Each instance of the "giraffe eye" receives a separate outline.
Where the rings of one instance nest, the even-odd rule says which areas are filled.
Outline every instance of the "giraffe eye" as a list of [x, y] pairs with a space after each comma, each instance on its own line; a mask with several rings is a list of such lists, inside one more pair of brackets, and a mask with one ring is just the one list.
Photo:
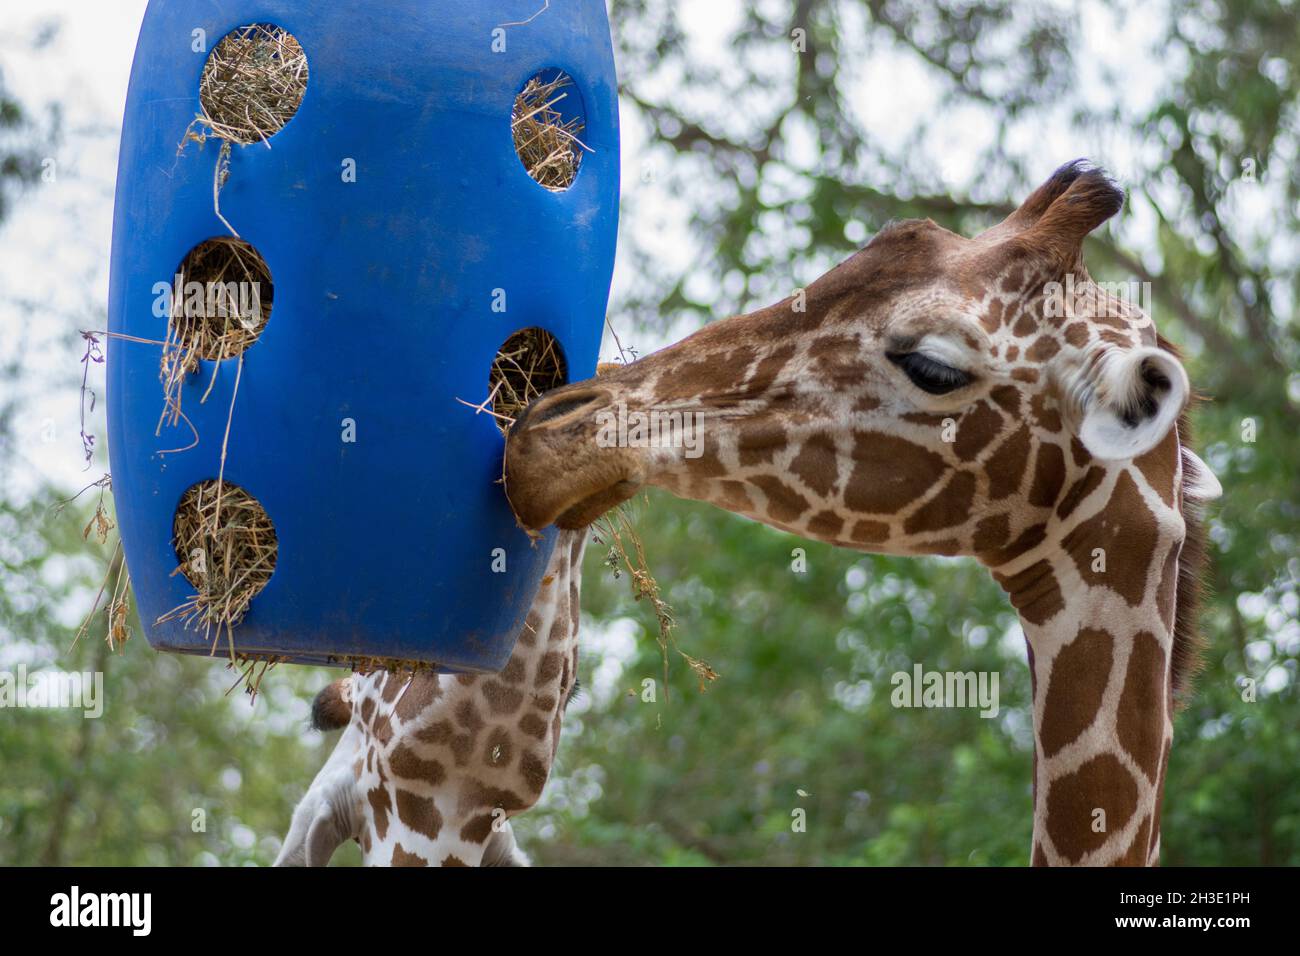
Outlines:
[[949, 393], [970, 383], [973, 379], [970, 374], [937, 361], [917, 352], [902, 353], [890, 352], [885, 355], [890, 361], [901, 369], [918, 388], [930, 394], [939, 395]]

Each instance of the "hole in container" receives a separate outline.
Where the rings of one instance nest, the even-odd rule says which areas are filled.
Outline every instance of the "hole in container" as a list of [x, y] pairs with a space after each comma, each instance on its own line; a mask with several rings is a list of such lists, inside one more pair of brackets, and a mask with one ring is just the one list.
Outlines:
[[568, 188], [576, 178], [584, 151], [589, 151], [581, 140], [585, 127], [585, 115], [580, 94], [571, 77], [559, 70], [551, 69], [539, 72], [529, 80], [515, 98], [512, 114], [511, 127], [515, 150], [529, 175], [547, 189], [558, 192]]
[[538, 327], [531, 327], [513, 333], [501, 346], [492, 364], [489, 376], [489, 393], [498, 426], [504, 434], [525, 406], [545, 392], [565, 384], [567, 380], [567, 370], [559, 343], [551, 333]]
[[[257, 340], [269, 319], [273, 300], [273, 284], [267, 262], [248, 242], [230, 237], [217, 237], [198, 244], [182, 259], [173, 278], [167, 332], [161, 355], [160, 372], [164, 398], [164, 411], [160, 424], [175, 426], [183, 416], [181, 410], [182, 387], [188, 375], [198, 372], [200, 359], [218, 361], [239, 355]], [[215, 367], [209, 389], [216, 380]]]
[[178, 570], [198, 592], [162, 619], [179, 618], [187, 628], [193, 626], [228, 630], [243, 619], [251, 601], [265, 586], [275, 569], [279, 546], [274, 526], [264, 507], [241, 486], [209, 478], [190, 487], [182, 496], [174, 516], [172, 541], [179, 563]]
[[273, 284], [269, 268], [260, 253], [250, 243], [231, 237], [217, 237], [202, 242], [189, 251], [177, 267], [173, 285], [168, 332], [168, 346], [184, 354], [191, 371], [197, 368], [197, 359], [220, 360], [238, 355], [257, 341], [269, 318], [273, 303]]
[[258, 23], [237, 28], [223, 38], [209, 54], [200, 79], [200, 103], [213, 134], [235, 143], [248, 144], [264, 141], [284, 127], [300, 107], [308, 82], [308, 67], [305, 52], [295, 37], [277, 25]]

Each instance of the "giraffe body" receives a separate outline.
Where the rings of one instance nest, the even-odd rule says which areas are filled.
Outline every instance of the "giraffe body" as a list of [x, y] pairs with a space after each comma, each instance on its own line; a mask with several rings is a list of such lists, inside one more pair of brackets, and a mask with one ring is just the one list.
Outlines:
[[[1003, 222], [970, 240], [925, 220], [888, 225], [866, 248], [789, 299], [756, 312], [712, 323], [683, 341], [591, 381], [557, 389], [529, 407], [511, 431], [506, 450], [507, 492], [526, 526], [580, 527], [647, 484], [708, 502], [805, 537], [877, 553], [971, 555], [989, 568], [1022, 618], [1034, 687], [1035, 750], [1033, 863], [1042, 864], [1148, 864], [1158, 860], [1160, 806], [1175, 703], [1194, 667], [1195, 578], [1200, 565], [1199, 508], [1221, 489], [1191, 448], [1184, 413], [1191, 390], [1182, 364], [1141, 308], [1093, 282], [1082, 262], [1082, 240], [1121, 207], [1124, 195], [1098, 170], [1078, 161], [1061, 168]], [[703, 439], [703, 454], [688, 458], [679, 446], [617, 447], [593, 439], [600, 419], [613, 410], [691, 414]]]
[[331, 755], [297, 808], [276, 865], [325, 865], [336, 848], [349, 838], [359, 841], [366, 865], [526, 865], [527, 859], [515, 843], [509, 820], [536, 803], [549, 776], [559, 741], [562, 712], [576, 684], [581, 561], [587, 537], [582, 531], [562, 531], [509, 661], [499, 674], [447, 675], [420, 673], [410, 677], [383, 671], [352, 675], [327, 687], [315, 703], [314, 722], [322, 728], [346, 728]]

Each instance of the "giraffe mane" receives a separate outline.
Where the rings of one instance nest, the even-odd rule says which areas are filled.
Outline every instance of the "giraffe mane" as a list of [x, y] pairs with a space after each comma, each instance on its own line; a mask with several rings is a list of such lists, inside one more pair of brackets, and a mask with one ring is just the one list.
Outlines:
[[[1172, 648], [1171, 679], [1176, 709], [1185, 706], [1191, 695], [1194, 679], [1203, 667], [1206, 641], [1198, 625], [1199, 612], [1205, 595], [1208, 558], [1203, 512], [1203, 501], [1192, 492], [1201, 466], [1196, 457], [1183, 453], [1193, 449], [1190, 409], [1204, 397], [1194, 392], [1176, 422], [1182, 464], [1181, 491], [1178, 499], [1186, 530], [1179, 558]], [[1180, 350], [1162, 336], [1158, 336], [1158, 346], [1181, 359]]]

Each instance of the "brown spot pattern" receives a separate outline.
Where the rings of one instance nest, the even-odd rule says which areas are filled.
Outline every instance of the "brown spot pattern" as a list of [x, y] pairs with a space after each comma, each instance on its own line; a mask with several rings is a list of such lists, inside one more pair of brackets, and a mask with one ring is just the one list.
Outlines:
[[1026, 359], [1035, 362], [1044, 362], [1050, 359], [1060, 351], [1060, 344], [1050, 336], [1044, 335], [1036, 340], [1026, 353]]
[[498, 677], [503, 681], [510, 684], [516, 684], [521, 683], [527, 678], [526, 669], [522, 656], [512, 656], [505, 667], [499, 672]]
[[[1127, 472], [1121, 472], [1107, 505], [1098, 514], [1082, 522], [1063, 539], [1063, 545], [1073, 559], [1085, 583], [1091, 586], [1106, 586], [1117, 592], [1132, 606], [1140, 605], [1145, 594], [1148, 572], [1151, 566], [1157, 534], [1155, 518], [1143, 500], [1135, 482]], [[1092, 551], [1102, 547], [1105, 555], [1105, 572], [1093, 572], [1094, 561]]]
[[1044, 392], [1040, 392], [1033, 397], [1030, 404], [1033, 416], [1038, 425], [1047, 431], [1055, 434], [1061, 431], [1063, 427], [1063, 422], [1051, 396]]
[[1102, 468], [1092, 465], [1083, 476], [1075, 481], [1062, 499], [1057, 508], [1057, 516], [1062, 519], [1069, 517], [1081, 502], [1085, 500], [1101, 483], [1105, 473]]
[[822, 511], [815, 515], [808, 521], [807, 530], [811, 536], [821, 539], [829, 539], [837, 537], [843, 529], [844, 519], [832, 511]]
[[990, 398], [1012, 417], [1016, 417], [1020, 414], [1021, 394], [1018, 388], [1007, 385], [995, 387], [990, 393]]
[[457, 706], [454, 712], [454, 716], [458, 725], [471, 732], [476, 732], [484, 726], [484, 721], [473, 701], [469, 699], [464, 699]]
[[392, 800], [386, 787], [380, 785], [369, 790], [367, 796], [372, 812], [372, 818], [376, 834], [380, 840], [384, 839], [387, 832], [389, 815], [392, 809]]
[[986, 470], [989, 477], [989, 495], [991, 500], [998, 500], [1012, 494], [1018, 490], [1026, 467], [1030, 450], [1030, 434], [1027, 426], [1021, 425], [1015, 432], [999, 445], [986, 464]]
[[853, 453], [854, 467], [844, 492], [844, 502], [853, 512], [892, 514], [922, 495], [943, 476], [946, 466], [941, 456], [910, 441], [883, 433], [869, 431], [856, 433]]
[[1065, 465], [1064, 454], [1059, 446], [1045, 442], [1039, 444], [1034, 475], [1028, 494], [1030, 504], [1042, 507], [1051, 507], [1056, 504], [1065, 480]]
[[815, 433], [807, 439], [802, 448], [791, 463], [790, 471], [818, 495], [824, 498], [829, 496], [838, 481], [838, 466], [835, 444], [829, 437]]
[[549, 774], [549, 765], [533, 753], [525, 751], [520, 758], [519, 769], [526, 787], [534, 794], [540, 794], [545, 784]]
[[545, 720], [531, 712], [524, 715], [520, 720], [518, 724], [520, 731], [539, 740], [544, 738], [548, 726]]
[[1176, 465], [1179, 461], [1180, 449], [1176, 428], [1172, 428], [1157, 445], [1133, 461], [1150, 486], [1167, 506], [1174, 507]]
[[399, 742], [389, 757], [389, 768], [394, 776], [406, 779], [425, 781], [435, 786], [441, 783], [445, 778], [445, 769], [438, 761], [422, 758], [404, 743]]
[[535, 686], [544, 686], [555, 680], [560, 674], [562, 666], [562, 655], [554, 651], [549, 651], [541, 659], [538, 664], [534, 681]]
[[521, 689], [507, 686], [495, 680], [486, 680], [483, 686], [483, 697], [486, 701], [491, 712], [496, 715], [507, 715], [516, 713], [522, 705], [524, 700], [524, 694]]
[[1113, 661], [1113, 638], [1106, 630], [1081, 628], [1074, 640], [1061, 649], [1051, 666], [1041, 722], [1040, 737], [1044, 755], [1050, 758], [1075, 739], [1093, 723], [1101, 704], [1109, 678]]
[[429, 862], [420, 855], [406, 851], [399, 842], [394, 848], [390, 862], [391, 867], [429, 867]]
[[766, 512], [775, 521], [790, 524], [807, 512], [809, 505], [804, 497], [774, 475], [756, 475], [748, 480], [766, 495]]
[[402, 789], [398, 789], [396, 802], [397, 814], [400, 821], [413, 831], [434, 839], [438, 836], [443, 822], [440, 814], [431, 798], [423, 797]]
[[[1123, 829], [1137, 808], [1138, 794], [1137, 784], [1118, 758], [1110, 754], [1101, 754], [1085, 762], [1074, 772], [1064, 775], [1051, 783], [1047, 797], [1047, 831], [1059, 854], [1068, 862], [1078, 862], [1089, 852], [1099, 849], [1111, 834]], [[1102, 832], [1093, 832], [1094, 812], [1097, 808], [1105, 812], [1106, 829]]]
[[959, 472], [929, 501], [914, 513], [905, 521], [904, 530], [906, 534], [916, 534], [943, 529], [964, 523], [970, 516], [970, 511], [974, 496], [976, 484], [974, 475], [967, 472]]
[[405, 693], [400, 697], [395, 708], [396, 715], [404, 722], [413, 720], [436, 700], [441, 694], [437, 679], [433, 675], [421, 674], [413, 677]]
[[1066, 326], [1063, 332], [1063, 336], [1068, 344], [1075, 348], [1081, 348], [1087, 344], [1089, 340], [1089, 332], [1086, 324], [1082, 322], [1073, 322]]
[[960, 417], [953, 446], [955, 454], [963, 461], [973, 460], [993, 439], [1003, 428], [1003, 419], [999, 412], [987, 403], [981, 402]]
[[1155, 781], [1158, 770], [1164, 733], [1168, 679], [1165, 653], [1155, 636], [1148, 632], [1139, 632], [1134, 638], [1118, 712], [1118, 734], [1121, 744], [1150, 780]]
[[1003, 546], [1010, 535], [1008, 514], [1003, 513], [981, 519], [976, 526], [973, 545], [975, 553], [980, 553], [990, 551]]
[[490, 814], [479, 814], [474, 816], [463, 825], [459, 835], [462, 840], [472, 843], [485, 843], [491, 836], [494, 817]]
[[451, 739], [454, 729], [450, 721], [444, 719], [435, 722], [417, 731], [415, 735], [417, 739], [423, 742], [438, 744], [445, 743]]
[[750, 467], [771, 462], [777, 451], [783, 450], [787, 444], [787, 436], [783, 425], [771, 418], [759, 418], [748, 422], [740, 429], [737, 438], [737, 450], [741, 467]]
[[882, 522], [867, 520], [861, 520], [856, 523], [849, 538], [856, 543], [867, 544], [881, 543], [889, 538], [890, 528], [888, 524]]

